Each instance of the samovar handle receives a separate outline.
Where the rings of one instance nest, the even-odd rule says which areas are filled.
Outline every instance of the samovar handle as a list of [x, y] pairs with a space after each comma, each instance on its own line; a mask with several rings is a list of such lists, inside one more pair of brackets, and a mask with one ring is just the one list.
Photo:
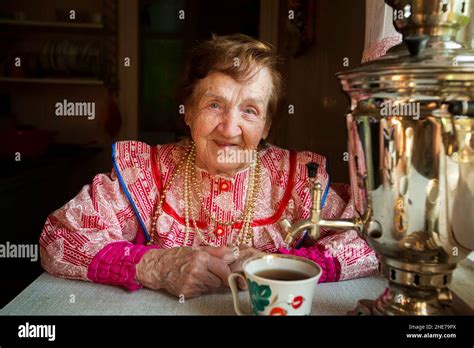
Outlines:
[[446, 104], [448, 104], [448, 111], [453, 115], [461, 115], [470, 117], [474, 117], [474, 101], [467, 101], [463, 100], [461, 101], [450, 101]]

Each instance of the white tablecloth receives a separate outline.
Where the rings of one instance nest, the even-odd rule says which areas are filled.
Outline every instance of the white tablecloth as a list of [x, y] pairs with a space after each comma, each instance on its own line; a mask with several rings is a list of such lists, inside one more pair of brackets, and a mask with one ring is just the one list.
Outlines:
[[[178, 298], [170, 295], [163, 291], [153, 291], [146, 289], [130, 292], [118, 287], [64, 279], [53, 277], [45, 272], [0, 311], [0, 315], [235, 315], [230, 289], [224, 289], [217, 293], [209, 294], [193, 299], [187, 299], [181, 304]], [[363, 298], [374, 299], [380, 295], [386, 285], [386, 281], [380, 276], [374, 276], [365, 278], [339, 282], [318, 284], [316, 288], [312, 309], [312, 315], [344, 315], [355, 307], [358, 300]], [[456, 269], [452, 289], [470, 306], [474, 309], [474, 270], [466, 268]], [[250, 309], [248, 291], [241, 291], [239, 295], [241, 300], [245, 302]]]

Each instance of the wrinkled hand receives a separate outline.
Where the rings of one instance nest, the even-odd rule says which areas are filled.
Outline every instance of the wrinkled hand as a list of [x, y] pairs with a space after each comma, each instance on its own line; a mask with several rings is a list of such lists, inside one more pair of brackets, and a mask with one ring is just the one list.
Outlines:
[[153, 249], [146, 252], [137, 266], [136, 276], [139, 283], [148, 288], [156, 290], [160, 289], [164, 289], [170, 293], [179, 296], [184, 295], [185, 299], [199, 296], [205, 293], [212, 292], [223, 285], [228, 286], [228, 277], [231, 272], [229, 265], [237, 259], [231, 249], [224, 247], [219, 248], [207, 247], [192, 248], [186, 247], [179, 247], [170, 249]]
[[[240, 273], [243, 271], [242, 266], [245, 260], [251, 257], [259, 255], [263, 256], [267, 254], [257, 249], [247, 246], [240, 246], [238, 253], [234, 253], [237, 255], [237, 260], [236, 260], [230, 264], [230, 269], [232, 273], [237, 272], [235, 273]], [[247, 286], [246, 282], [242, 279], [238, 277], [238, 285], [240, 290], [246, 290]]]

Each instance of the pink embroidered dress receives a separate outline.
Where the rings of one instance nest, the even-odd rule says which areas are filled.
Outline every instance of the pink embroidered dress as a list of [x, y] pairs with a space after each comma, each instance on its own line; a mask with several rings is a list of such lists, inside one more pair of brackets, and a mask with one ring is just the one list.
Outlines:
[[[141, 287], [135, 278], [135, 268], [146, 251], [152, 248], [171, 248], [184, 246], [185, 236], [183, 177], [178, 175], [166, 196], [157, 224], [156, 245], [145, 245], [150, 238], [153, 211], [167, 182], [172, 176], [188, 148], [188, 141], [172, 144], [152, 146], [136, 141], [125, 141], [113, 144], [113, 168], [110, 174], [97, 174], [91, 184], [84, 186], [77, 196], [48, 217], [40, 238], [41, 262], [44, 269], [56, 276], [122, 286], [133, 291]], [[285, 217], [292, 223], [308, 217], [311, 204], [309, 182], [307, 175], [306, 163], [315, 162], [319, 164], [317, 180], [325, 189], [324, 193], [323, 218], [349, 217], [353, 216], [353, 206], [349, 199], [346, 185], [335, 185], [331, 187], [324, 156], [309, 152], [292, 152], [270, 145], [260, 150], [262, 177], [252, 224], [252, 247], [270, 253], [289, 253], [313, 259], [322, 267], [323, 273], [320, 282], [337, 281], [370, 275], [378, 271], [378, 260], [372, 249], [353, 231], [339, 231], [323, 230], [321, 238], [315, 243], [307, 244], [298, 249], [285, 244], [283, 232], [278, 222]], [[198, 168], [197, 177], [205, 206], [220, 221], [231, 221], [244, 209], [249, 169], [240, 171], [232, 177], [212, 176], [207, 172]], [[205, 239], [204, 244], [192, 223], [187, 246], [209, 244], [218, 246], [227, 245], [240, 231], [240, 221], [230, 226], [217, 226], [212, 224], [203, 208], [195, 221]]]

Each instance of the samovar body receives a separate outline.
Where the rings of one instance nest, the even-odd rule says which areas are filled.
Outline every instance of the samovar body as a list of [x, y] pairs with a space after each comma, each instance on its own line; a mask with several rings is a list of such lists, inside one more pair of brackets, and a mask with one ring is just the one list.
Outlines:
[[338, 74], [344, 91], [350, 96], [351, 104], [347, 117], [350, 180], [356, 216], [348, 220], [324, 220], [320, 218], [319, 201], [321, 187], [313, 187], [313, 208], [310, 218], [287, 228], [289, 236], [294, 236], [306, 228], [314, 238], [318, 237], [320, 227], [358, 230], [380, 258], [383, 273], [389, 283], [386, 291], [375, 301], [361, 300], [353, 314], [429, 315], [442, 314], [455, 314], [459, 312], [452, 304], [453, 295], [448, 286], [457, 263], [467, 256], [474, 248], [474, 55], [469, 46], [455, 41], [458, 30], [469, 21], [471, 2], [466, 0], [386, 0], [394, 10], [394, 26], [404, 35], [404, 42], [388, 51], [386, 55], [359, 68]]
[[453, 313], [452, 296], [448, 286], [457, 263], [467, 256], [474, 247], [474, 121], [472, 117], [471, 102], [474, 98], [474, 55], [467, 47], [455, 41], [456, 32], [469, 20], [471, 1], [424, 1], [392, 0], [386, 2], [394, 8], [394, 24], [404, 37], [404, 42], [380, 59], [356, 70], [339, 75], [344, 91], [351, 97], [351, 108], [347, 115], [350, 179], [355, 208], [360, 218], [365, 221], [362, 233], [369, 244], [379, 254], [383, 273], [389, 282], [389, 287], [382, 296], [369, 306], [361, 302], [358, 311], [386, 314], [440, 314]]
[[[347, 116], [350, 158], [349, 163], [352, 194], [356, 211], [361, 218], [369, 214], [370, 218], [362, 232], [367, 241], [380, 257], [383, 272], [389, 283], [389, 288], [371, 310], [386, 314], [439, 314], [449, 312], [451, 294], [447, 287], [457, 263], [467, 256], [473, 248], [474, 204], [474, 160], [472, 150], [473, 119], [457, 120], [445, 110], [439, 96], [414, 102], [400, 96], [394, 100], [373, 95], [360, 102]], [[365, 106], [372, 104], [378, 105], [413, 105], [412, 109], [420, 106], [420, 115], [379, 115]]]

